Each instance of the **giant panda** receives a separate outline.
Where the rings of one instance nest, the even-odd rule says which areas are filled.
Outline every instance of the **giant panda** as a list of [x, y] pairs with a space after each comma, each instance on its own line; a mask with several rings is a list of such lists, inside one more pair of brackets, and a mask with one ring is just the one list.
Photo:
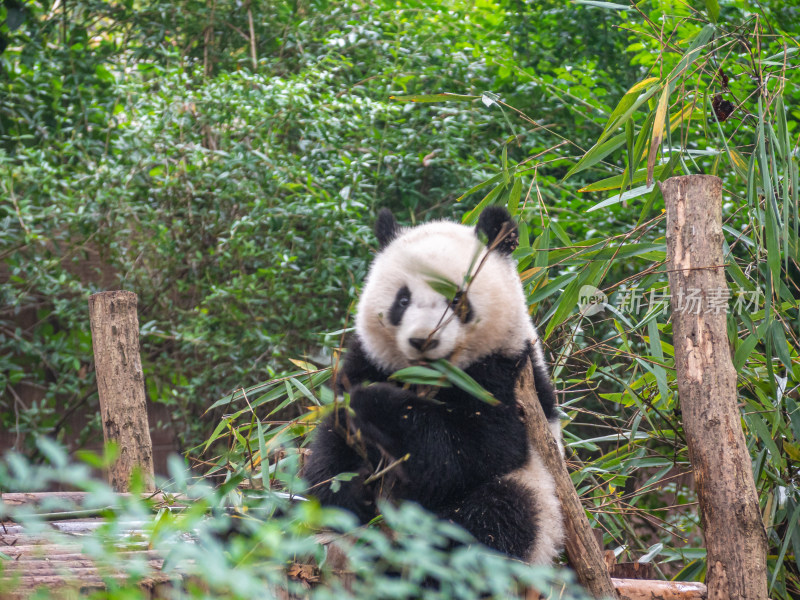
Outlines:
[[[415, 501], [440, 517], [461, 525], [481, 543], [506, 555], [538, 564], [551, 563], [561, 549], [563, 534], [562, 516], [552, 477], [530, 445], [514, 391], [521, 369], [533, 363], [536, 392], [558, 442], [561, 438], [554, 391], [535, 327], [529, 317], [522, 286], [512, 254], [518, 242], [517, 226], [504, 208], [491, 207], [484, 210], [475, 228], [444, 220], [402, 229], [388, 209], [380, 211], [375, 229], [380, 249], [370, 268], [357, 308], [355, 330], [337, 380], [350, 394], [349, 412], [342, 408], [327, 417], [316, 429], [303, 473], [311, 492], [322, 504], [348, 509], [365, 523], [377, 515], [376, 498]], [[455, 387], [436, 388], [433, 395], [388, 380], [395, 370], [443, 358], [464, 370], [500, 402], [492, 406]], [[451, 281], [461, 288], [453, 299], [441, 295], [431, 281]], [[341, 472], [357, 473], [351, 480], [333, 480]]]

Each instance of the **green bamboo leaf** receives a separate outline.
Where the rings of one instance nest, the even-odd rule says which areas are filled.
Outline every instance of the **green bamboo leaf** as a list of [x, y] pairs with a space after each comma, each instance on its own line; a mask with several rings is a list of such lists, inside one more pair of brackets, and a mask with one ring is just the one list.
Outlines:
[[634, 130], [634, 126], [632, 121], [628, 121], [625, 125], [627, 148], [627, 164], [622, 174], [622, 180], [619, 187], [621, 194], [630, 185], [630, 181], [636, 168], [636, 162], [634, 156], [635, 139]]
[[[786, 404], [788, 413], [790, 418], [791, 431], [794, 436], [795, 440], [800, 441], [800, 407], [791, 396], [786, 395], [783, 399]], [[798, 550], [800, 550], [799, 546]]]
[[800, 49], [796, 47], [794, 47], [768, 57], [762, 61], [762, 64], [774, 66], [783, 66], [785, 60], [799, 51]]
[[531, 304], [540, 302], [556, 292], [565, 288], [563, 287], [576, 278], [578, 274], [573, 272], [569, 272], [559, 276], [551, 280], [545, 285], [538, 289], [532, 294], [530, 296], [529, 300]]
[[[784, 538], [773, 572], [768, 592], [771, 593], [781, 569], [789, 542], [795, 537], [795, 532], [800, 530], [800, 502], [795, 507], [789, 519], [786, 523], [786, 530], [784, 533]], [[800, 553], [800, 549], [795, 542], [794, 547], [795, 554]]]
[[510, 177], [508, 167], [508, 160], [507, 153], [508, 145], [503, 146], [501, 162], [504, 182], [507, 186], [510, 181]]
[[662, 551], [664, 547], [664, 543], [656, 543], [649, 548], [647, 553], [638, 559], [638, 563], [646, 563], [651, 562]]
[[[574, 264], [580, 264], [574, 261], [574, 259], [580, 259], [585, 253], [595, 251], [601, 249], [606, 246], [608, 242], [606, 238], [592, 238], [587, 240], [581, 240], [574, 242], [569, 248], [558, 248], [550, 251], [547, 255], [547, 261], [542, 266], [552, 266], [570, 261]], [[531, 250], [526, 251], [531, 253]]]
[[630, 190], [621, 194], [616, 194], [594, 205], [586, 210], [587, 213], [629, 200], [635, 198], [642, 196], [652, 191], [654, 187], [654, 183], [649, 185], [641, 186]]
[[652, 135], [650, 143], [650, 149], [647, 161], [647, 174], [646, 181], [648, 186], [653, 184], [653, 175], [657, 156], [660, 149], [666, 127], [666, 117], [668, 113], [670, 90], [669, 86], [665, 85], [659, 100], [655, 114]]
[[518, 177], [516, 177], [510, 193], [507, 206], [508, 210], [512, 217], [518, 213], [520, 200], [522, 191], [522, 180]]
[[571, 0], [575, 4], [584, 5], [618, 11], [626, 11], [631, 9], [631, 5], [625, 5], [609, 2], [598, 0]]
[[565, 176], [562, 181], [566, 180], [570, 177], [589, 168], [626, 143], [626, 133], [621, 133], [601, 143], [597, 143], [591, 148], [584, 155], [568, 172]]
[[[717, 28], [712, 24], [706, 24], [694, 39], [692, 43], [675, 68], [670, 76], [670, 81], [674, 80], [682, 74], [696, 60], [705, 44], [710, 41]], [[670, 85], [674, 86], [674, 82]]]
[[405, 383], [442, 387], [450, 387], [450, 384], [440, 371], [431, 368], [420, 366], [411, 366], [395, 372], [388, 379]]
[[426, 277], [431, 277], [425, 281], [432, 289], [446, 298], [447, 300], [452, 301], [460, 289], [458, 285], [451, 281], [443, 277], [433, 274], [426, 274]]
[[751, 334], [742, 342], [736, 350], [733, 360], [734, 367], [737, 372], [741, 371], [748, 358], [757, 344], [759, 340], [757, 336]]
[[548, 225], [553, 231], [561, 242], [566, 246], [573, 245], [567, 233], [556, 220], [551, 219]]
[[485, 196], [476, 207], [464, 215], [462, 219], [462, 223], [469, 225], [475, 224], [484, 208], [495, 203], [499, 196], [505, 191], [506, 187], [505, 183], [500, 183]]
[[775, 109], [778, 133], [777, 138], [780, 159], [787, 159], [791, 148], [791, 144], [790, 135], [786, 119], [786, 113], [782, 96], [779, 96], [777, 100]]
[[318, 406], [320, 405], [319, 401], [302, 382], [299, 381], [299, 379], [290, 379], [291, 384], [296, 388], [307, 398], [313, 403]]
[[501, 173], [497, 175], [474, 186], [467, 191], [456, 199], [456, 202], [460, 202], [466, 197], [490, 185], [497, 183], [503, 179], [503, 174]]
[[580, 289], [585, 285], [592, 285], [597, 287], [607, 264], [599, 259], [588, 264], [581, 272], [567, 287], [559, 299], [552, 317], [548, 321], [544, 337], [545, 341], [557, 326], [564, 322], [576, 307], [578, 303]]
[[[530, 248], [530, 243], [529, 230], [527, 225], [524, 221], [520, 221], [518, 233], [519, 237], [519, 243], [518, 248], [522, 249], [526, 249]], [[519, 260], [517, 264], [518, 272], [521, 273], [527, 268], [532, 258], [529, 256], [521, 260]]]
[[745, 419], [750, 426], [751, 430], [755, 433], [769, 453], [769, 461], [779, 472], [785, 468], [784, 460], [775, 443], [765, 422], [759, 412], [751, 412], [745, 414]]
[[615, 109], [609, 117], [603, 132], [597, 142], [602, 143], [615, 130], [622, 125], [626, 125], [631, 122], [631, 118], [635, 112], [657, 92], [659, 88], [657, 84], [660, 80], [656, 77], [650, 77], [634, 85], [625, 93]]
[[[658, 182], [662, 182], [671, 177], [675, 168], [682, 161], [682, 156], [680, 152], [675, 152], [661, 171], [657, 167], [654, 171], [654, 176]], [[661, 190], [659, 186], [655, 186], [645, 202], [636, 227], [641, 226], [648, 217], [653, 206], [656, 200], [661, 197]]]
[[256, 418], [257, 428], [257, 434], [259, 447], [260, 463], [260, 467], [262, 483], [265, 489], [269, 489], [269, 463], [262, 424], [260, 420]]
[[[795, 563], [797, 566], [799, 572], [800, 570], [800, 526], [795, 526], [792, 530], [791, 534]], [[799, 519], [795, 519], [795, 524], [797, 524]]]
[[[648, 340], [650, 348], [650, 354], [655, 358], [658, 363], [664, 363], [664, 358], [657, 321], [654, 318], [647, 323], [648, 331]], [[666, 402], [669, 396], [668, 391], [666, 370], [659, 364], [653, 364], [651, 368], [656, 380], [659, 391], [662, 401]]]
[[708, 14], [710, 18], [713, 23], [717, 23], [720, 11], [719, 4], [717, 0], [705, 0], [706, 7]]
[[223, 430], [227, 429], [230, 422], [228, 418], [223, 418], [217, 426], [209, 438], [204, 445], [203, 452], [207, 451], [211, 444], [217, 440], [221, 435]]
[[782, 323], [775, 319], [770, 325], [770, 334], [772, 338], [773, 347], [778, 357], [787, 369], [789, 373], [793, 372], [793, 367], [786, 337], [784, 332]]
[[[623, 174], [614, 176], [593, 183], [578, 190], [579, 192], [584, 193], [619, 189], [623, 184], [624, 178]], [[642, 182], [646, 179], [647, 173], [646, 167], [637, 170], [627, 183], [631, 185]], [[663, 164], [655, 167], [653, 176], [658, 177], [668, 165]]]
[[535, 253], [534, 266], [542, 269], [548, 265], [549, 255], [548, 251], [550, 247], [550, 223], [544, 229], [542, 233], [535, 241], [532, 249]]

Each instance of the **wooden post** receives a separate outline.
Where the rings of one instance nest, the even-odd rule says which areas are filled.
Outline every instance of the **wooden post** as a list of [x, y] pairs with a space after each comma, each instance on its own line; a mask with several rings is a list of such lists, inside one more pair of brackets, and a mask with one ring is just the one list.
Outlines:
[[578, 580], [595, 598], [617, 598], [600, 546], [597, 542], [567, 469], [563, 454], [553, 437], [535, 390], [532, 365], [523, 370], [517, 386], [517, 399], [523, 411], [529, 439], [532, 445], [540, 454], [547, 470], [554, 476], [556, 491], [564, 513], [566, 537], [566, 549], [571, 566], [575, 569]]
[[698, 493], [707, 551], [707, 584], [709, 600], [767, 600], [767, 538], [761, 518], [750, 458], [741, 425], [741, 416], [737, 403], [737, 376], [732, 363], [726, 325], [729, 292], [724, 273], [722, 247], [722, 185], [719, 177], [695, 175], [669, 178], [661, 187], [666, 206], [667, 228], [666, 233], [676, 372], [684, 428]]
[[114, 442], [118, 445], [119, 457], [109, 472], [109, 482], [115, 491], [127, 493], [132, 470], [138, 467], [145, 480], [145, 491], [154, 491], [154, 473], [151, 441], [145, 401], [145, 392], [139, 346], [139, 328], [137, 312], [137, 295], [127, 291], [110, 291], [94, 294], [89, 299], [90, 320], [102, 422], [105, 442]]

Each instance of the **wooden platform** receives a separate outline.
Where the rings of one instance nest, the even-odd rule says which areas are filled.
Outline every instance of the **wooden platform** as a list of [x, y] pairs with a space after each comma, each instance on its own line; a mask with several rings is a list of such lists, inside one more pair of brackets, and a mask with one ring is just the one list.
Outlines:
[[[129, 576], [126, 572], [97, 560], [83, 551], [83, 539], [93, 534], [105, 521], [99, 517], [55, 519], [44, 524], [44, 531], [29, 531], [20, 525], [7, 520], [0, 524], [0, 600], [16, 600], [28, 597], [41, 587], [59, 591], [59, 597], [104, 588], [109, 580], [124, 580]], [[119, 546], [121, 550], [113, 556], [123, 558], [126, 564], [135, 561], [148, 572], [139, 586], [155, 595], [159, 586], [169, 581], [169, 577], [160, 572], [164, 560], [148, 548], [142, 530], [143, 522], [129, 521], [123, 523]], [[1, 494], [0, 501], [7, 507], [36, 506], [46, 501], [79, 504], [85, 497], [84, 493], [56, 492], [44, 494]]]

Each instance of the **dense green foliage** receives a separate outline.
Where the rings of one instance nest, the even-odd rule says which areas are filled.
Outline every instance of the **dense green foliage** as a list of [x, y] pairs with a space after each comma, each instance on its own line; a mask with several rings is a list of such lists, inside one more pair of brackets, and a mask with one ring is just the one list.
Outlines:
[[[769, 542], [771, 597], [788, 599], [800, 591], [800, 403], [798, 156], [800, 7], [788, 2], [646, 0], [638, 3], [481, 1], [403, 2], [185, 2], [178, 11], [171, 2], [7, 2], [0, 9], [0, 190], [2, 307], [0, 311], [0, 415], [4, 429], [20, 432], [26, 453], [38, 455], [33, 433], [65, 437], [63, 414], [96, 406], [85, 298], [94, 290], [119, 286], [139, 293], [143, 356], [150, 399], [167, 404], [186, 447], [225, 438], [228, 451], [204, 444], [214, 474], [265, 480], [252, 455], [280, 457], [279, 448], [301, 438], [318, 413], [305, 406], [332, 400], [322, 384], [330, 373], [298, 374], [231, 396], [225, 393], [288, 372], [290, 359], [305, 356], [327, 368], [363, 277], [372, 243], [370, 227], [376, 207], [389, 206], [407, 223], [439, 216], [474, 218], [483, 205], [505, 203], [521, 222], [520, 270], [571, 421], [564, 435], [583, 463], [573, 479], [611, 548], [636, 559], [644, 554], [669, 576], [701, 580], [705, 567], [675, 380], [659, 182], [672, 175], [707, 173], [723, 178], [730, 340], [739, 377], [739, 400]], [[590, 317], [580, 300], [586, 285], [606, 293], [605, 312]], [[304, 419], [298, 423], [268, 422], [277, 411]], [[206, 408], [222, 396], [217, 411], [200, 419]]]
[[[350, 598], [422, 598], [433, 600], [519, 597], [529, 587], [569, 600], [582, 600], [586, 598], [567, 572], [523, 564], [472, 545], [468, 534], [455, 525], [440, 521], [411, 503], [396, 509], [387, 504], [380, 527], [357, 528], [353, 515], [320, 507], [316, 501], [290, 501], [279, 494], [236, 490], [237, 478], [215, 489], [203, 481], [193, 480], [179, 458], [170, 463], [170, 479], [160, 483], [166, 500], [116, 496], [106, 484], [93, 480], [89, 466], [104, 463], [100, 457], [88, 453], [83, 463], [70, 463], [63, 449], [45, 439], [39, 446], [52, 465], [35, 467], [18, 454], [10, 457], [7, 465], [0, 464], [0, 489], [41, 490], [64, 483], [86, 493], [80, 502], [55, 498], [33, 510], [31, 506], [10, 508], [0, 504], [0, 519], [12, 518], [34, 535], [53, 544], [77, 546], [93, 561], [108, 588], [88, 597], [123, 599], [150, 599], [150, 592], [139, 588], [138, 583], [152, 569], [142, 554], [127, 554], [146, 549], [164, 559], [163, 573], [173, 587], [163, 596], [173, 598], [253, 600], [280, 597], [278, 590], [287, 589], [298, 597], [319, 600]], [[48, 521], [75, 511], [104, 517], [104, 526], [76, 538], [49, 527]], [[296, 477], [297, 461], [286, 463], [272, 474], [291, 489], [303, 491]], [[304, 576], [287, 576], [287, 566], [321, 566]], [[13, 572], [0, 552], [0, 578]], [[336, 548], [323, 546], [316, 535], [323, 531]], [[337, 571], [343, 562], [352, 575], [347, 581]], [[14, 579], [3, 581], [4, 592], [14, 591]], [[331, 565], [333, 552], [338, 551], [337, 566]], [[51, 597], [43, 588], [36, 598]], [[322, 581], [309, 589], [308, 581]], [[68, 582], [80, 587], [81, 580]]]
[[[411, 219], [453, 213], [450, 202], [465, 188], [487, 176], [511, 127], [495, 106], [408, 106], [388, 101], [389, 95], [458, 86], [460, 92], [496, 89], [532, 90], [490, 61], [514, 58], [491, 3], [476, 11], [454, 5], [456, 19], [444, 19], [444, 13], [412, 7], [396, 12], [379, 5], [265, 5], [255, 21], [257, 65], [253, 70], [247, 38], [248, 20], [239, 3], [216, 3], [217, 22], [202, 8], [177, 16], [170, 3], [150, 3], [145, 11], [130, 3], [83, 2], [54, 6], [30, 1], [6, 30], [9, 46], [2, 55], [4, 104], [0, 108], [0, 188], [11, 201], [3, 211], [4, 258], [10, 283], [3, 288], [3, 371], [12, 385], [42, 386], [44, 397], [29, 406], [7, 395], [3, 426], [62, 436], [61, 413], [94, 405], [90, 341], [86, 333], [86, 296], [97, 289], [119, 286], [139, 294], [143, 352], [151, 398], [171, 406], [175, 425], [186, 442], [198, 442], [209, 425], [196, 420], [210, 399], [286, 367], [285, 355], [317, 352], [321, 332], [339, 329], [366, 268], [374, 206], [388, 206]], [[474, 35], [460, 38], [460, 20], [476, 20]], [[543, 148], [535, 131], [526, 136], [526, 147]], [[272, 19], [283, 22], [282, 39], [276, 41]], [[197, 40], [208, 25], [209, 40]], [[540, 63], [553, 59], [548, 48]]]

